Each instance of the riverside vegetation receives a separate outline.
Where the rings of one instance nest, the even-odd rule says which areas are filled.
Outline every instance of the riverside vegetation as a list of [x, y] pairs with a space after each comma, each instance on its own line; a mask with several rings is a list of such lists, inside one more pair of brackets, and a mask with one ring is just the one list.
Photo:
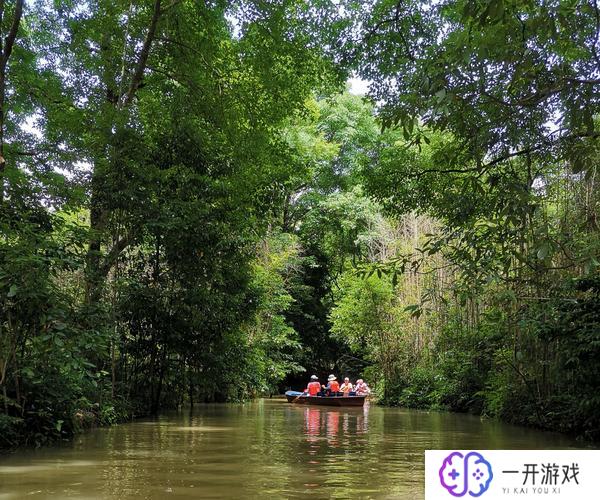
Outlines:
[[[471, 412], [596, 440], [600, 437], [600, 242], [598, 189], [600, 81], [600, 13], [595, 1], [449, 0], [432, 4], [415, 1], [142, 1], [0, 1], [0, 448], [67, 438], [83, 428], [201, 401], [238, 401], [273, 392], [306, 377], [306, 370], [360, 374], [372, 381], [381, 404]], [[347, 93], [343, 83], [354, 73], [370, 83], [367, 98]]]

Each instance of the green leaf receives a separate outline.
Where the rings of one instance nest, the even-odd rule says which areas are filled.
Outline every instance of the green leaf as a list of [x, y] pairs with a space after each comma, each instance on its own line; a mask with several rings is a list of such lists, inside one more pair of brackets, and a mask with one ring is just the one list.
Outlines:
[[592, 256], [584, 262], [584, 272], [585, 274], [589, 274], [593, 272], [600, 266], [600, 262], [594, 257]]
[[540, 260], [545, 260], [549, 254], [550, 250], [550, 244], [546, 242], [538, 249], [537, 254], [537, 258]]

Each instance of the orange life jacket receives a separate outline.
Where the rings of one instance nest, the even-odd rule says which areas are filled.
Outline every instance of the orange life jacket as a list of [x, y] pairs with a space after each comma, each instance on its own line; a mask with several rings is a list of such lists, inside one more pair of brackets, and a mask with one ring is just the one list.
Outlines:
[[314, 382], [310, 382], [307, 387], [306, 392], [308, 392], [310, 396], [316, 396], [320, 390], [321, 386], [319, 382], [315, 381]]
[[339, 383], [336, 381], [334, 380], [329, 382], [328, 387], [331, 391], [332, 392], [339, 392], [340, 388]]

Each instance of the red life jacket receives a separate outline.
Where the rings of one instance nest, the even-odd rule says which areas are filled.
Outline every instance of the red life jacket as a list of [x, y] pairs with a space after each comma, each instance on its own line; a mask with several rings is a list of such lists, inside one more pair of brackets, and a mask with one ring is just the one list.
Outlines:
[[332, 380], [334, 381], [330, 381], [328, 386], [332, 393], [333, 392], [339, 392], [340, 388], [338, 381]]
[[307, 387], [307, 392], [308, 392], [310, 396], [316, 396], [320, 390], [321, 386], [319, 382], [315, 381], [314, 382], [310, 382]]

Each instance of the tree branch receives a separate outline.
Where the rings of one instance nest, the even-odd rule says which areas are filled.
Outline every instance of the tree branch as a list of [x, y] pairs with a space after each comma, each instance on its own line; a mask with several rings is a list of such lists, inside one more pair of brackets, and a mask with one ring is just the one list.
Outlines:
[[586, 79], [566, 77], [565, 78], [556, 82], [556, 85], [546, 88], [534, 93], [513, 101], [508, 101], [484, 91], [480, 91], [483, 96], [507, 107], [534, 107], [554, 95], [568, 89], [570, 85], [600, 85], [600, 79]]
[[431, 169], [424, 170], [415, 174], [411, 177], [418, 179], [428, 174], [470, 173], [477, 172], [481, 175], [487, 171], [491, 167], [510, 159], [536, 152], [554, 142], [586, 138], [595, 139], [600, 138], [600, 132], [580, 132], [561, 137], [553, 141], [546, 138], [546, 143], [515, 151], [500, 156], [486, 163], [479, 166], [465, 168]]
[[396, 28], [396, 33], [401, 39], [407, 58], [414, 63], [416, 60], [405, 37], [404, 38], [400, 25], [399, 27], [401, 1], [398, 1], [394, 9], [394, 14], [392, 18], [386, 18], [379, 21], [367, 32], [363, 38], [362, 43], [368, 43], [372, 37], [378, 34], [378, 30], [387, 24], [394, 24]]
[[146, 35], [142, 49], [139, 56], [137, 65], [134, 73], [127, 93], [122, 101], [122, 107], [128, 106], [132, 101], [143, 79], [143, 75], [146, 68], [147, 62], [152, 44], [155, 37], [157, 25], [161, 14], [161, 0], [155, 0], [153, 13], [148, 31]]
[[163, 8], [162, 7], [161, 13], [163, 13], [169, 10], [183, 1], [181, 0], [172, 0], [172, 2], [168, 5]]
[[442, 174], [459, 173], [457, 174], [476, 172], [480, 171], [480, 167], [473, 167], [469, 168], [462, 168], [464, 169], [459, 168], [439, 169], [430, 169], [424, 170], [420, 172], [413, 176], [414, 178], [418, 179], [428, 174]]
[[115, 243], [106, 256], [103, 263], [99, 267], [99, 272], [101, 276], [106, 276], [122, 252], [132, 243], [134, 239], [132, 235], [126, 235]]
[[[0, 204], [4, 199], [4, 183], [2, 175], [6, 166], [6, 161], [4, 157], [4, 121], [6, 114], [5, 106], [6, 92], [6, 74], [7, 64], [11, 54], [21, 20], [24, 0], [17, 0], [10, 30], [4, 42], [4, 47], [0, 54]], [[2, 1], [0, 16], [4, 16], [4, 1]], [[2, 46], [0, 41], [0, 49]]]
[[24, 0], [17, 0], [15, 7], [15, 10], [11, 27], [9, 32], [5, 40], [4, 50], [3, 50], [0, 70], [4, 72], [6, 65], [11, 54], [12, 50], [17, 34], [21, 19]]

